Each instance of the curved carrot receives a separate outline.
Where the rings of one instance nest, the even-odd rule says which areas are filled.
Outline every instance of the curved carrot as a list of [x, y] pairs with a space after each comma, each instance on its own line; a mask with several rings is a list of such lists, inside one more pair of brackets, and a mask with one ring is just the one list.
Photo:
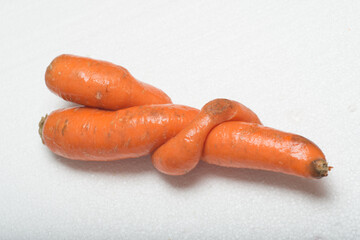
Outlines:
[[39, 132], [44, 143], [55, 153], [71, 159], [106, 161], [137, 157], [153, 153], [152, 160], [155, 167], [161, 172], [172, 175], [182, 175], [193, 169], [201, 158], [211, 164], [229, 167], [252, 168], [280, 172], [310, 178], [319, 178], [326, 176], [330, 169], [321, 150], [312, 141], [297, 135], [283, 132], [262, 126], [256, 114], [241, 104], [231, 100], [217, 99], [206, 104], [200, 111], [190, 107], [170, 104], [170, 98], [160, 90], [134, 79], [127, 70], [119, 66], [106, 62], [68, 55], [60, 55], [51, 63], [46, 72], [46, 83], [50, 90], [67, 100], [93, 107], [115, 110], [109, 111], [90, 108], [75, 108], [55, 111], [40, 121]]
[[255, 113], [241, 104], [227, 99], [216, 99], [206, 104], [194, 120], [179, 133], [155, 151], [155, 152], [152, 156], [153, 165], [161, 172], [171, 175], [182, 175], [190, 171], [196, 166], [200, 159], [205, 141], [209, 132], [217, 125], [225, 121], [232, 120], [236, 120], [261, 124], [261, 123]]
[[116, 110], [129, 107], [150, 104], [164, 104], [171, 103], [171, 99], [162, 91], [152, 86], [137, 80], [124, 68], [108, 62], [70, 55], [60, 55], [54, 59], [48, 67], [45, 74], [45, 79], [47, 87], [53, 92], [68, 101], [88, 106], [101, 108], [105, 109]]
[[284, 132], [256, 124], [242, 122], [230, 121], [217, 126], [207, 136], [202, 159], [208, 163], [227, 167], [246, 168], [267, 170], [311, 178], [320, 178], [327, 175], [329, 169], [323, 153], [313, 142], [301, 136]]
[[[296, 135], [261, 126], [257, 123], [249, 123], [237, 121], [225, 122], [211, 129], [215, 125], [222, 121], [239, 117], [238, 111], [235, 115], [232, 109], [224, 108], [218, 113], [211, 116], [214, 112], [207, 106], [213, 106], [213, 102], [204, 107], [200, 113], [197, 109], [176, 105], [154, 105], [134, 107], [114, 112], [89, 108], [74, 108], [55, 111], [41, 121], [39, 131], [45, 144], [55, 153], [64, 157], [72, 159], [105, 161], [139, 157], [154, 152], [153, 161], [156, 168], [165, 173], [175, 175], [181, 175], [192, 169], [196, 164], [200, 156], [205, 161], [212, 164], [230, 167], [253, 168], [280, 172], [310, 178], [319, 178], [327, 175], [329, 169], [324, 155], [316, 145], [307, 139]], [[251, 117], [242, 119], [256, 122], [256, 118]], [[175, 165], [172, 161], [172, 157], [176, 158]]]

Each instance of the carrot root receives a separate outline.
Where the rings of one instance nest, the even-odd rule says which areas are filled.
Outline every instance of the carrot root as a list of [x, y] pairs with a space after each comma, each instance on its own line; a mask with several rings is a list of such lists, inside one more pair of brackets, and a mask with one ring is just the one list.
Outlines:
[[41, 121], [40, 119], [38, 126], [39, 126], [38, 132], [42, 141], [43, 144], [45, 144], [43, 138], [43, 130], [45, 122], [48, 116], [46, 113], [45, 117], [41, 117]]
[[328, 176], [328, 171], [329, 171], [333, 168], [330, 166], [328, 166], [328, 164], [326, 160], [324, 159], [316, 159], [318, 160], [314, 160], [311, 164], [312, 170], [312, 176], [315, 178], [321, 178], [327, 176]]

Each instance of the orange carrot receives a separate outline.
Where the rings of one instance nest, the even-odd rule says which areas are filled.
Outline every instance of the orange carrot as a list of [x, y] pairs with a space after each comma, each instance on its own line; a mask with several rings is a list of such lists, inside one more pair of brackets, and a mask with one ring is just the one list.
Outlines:
[[44, 144], [57, 154], [67, 158], [81, 160], [108, 161], [142, 156], [152, 153], [152, 162], [159, 171], [172, 175], [182, 175], [192, 170], [201, 159], [209, 163], [227, 167], [250, 168], [280, 172], [310, 178], [320, 178], [327, 175], [330, 169], [321, 150], [312, 141], [297, 135], [283, 132], [262, 126], [256, 114], [242, 104], [226, 99], [216, 99], [205, 105], [200, 111], [190, 107], [171, 104], [170, 98], [159, 89], [135, 80], [125, 68], [106, 62], [68, 55], [61, 55], [53, 60], [47, 69], [45, 76], [47, 87], [66, 100], [89, 106], [118, 111], [110, 111], [84, 107], [54, 111], [39, 122], [39, 132]]
[[101, 108], [105, 109], [116, 110], [129, 107], [150, 104], [162, 104], [171, 103], [171, 99], [162, 91], [148, 84], [138, 81], [124, 68], [108, 62], [70, 55], [60, 55], [51, 62], [46, 71], [45, 76], [46, 85], [50, 90], [64, 99], [69, 101], [88, 106]]
[[284, 132], [256, 124], [235, 121], [231, 121], [220, 124], [211, 131], [207, 137], [203, 153], [203, 160], [208, 163], [227, 167], [246, 168], [267, 170], [310, 178], [319, 178], [326, 176], [331, 167], [328, 167], [324, 154], [313, 142], [301, 136]]
[[198, 110], [190, 107], [170, 104], [163, 105], [140, 106], [116, 111], [110, 111], [81, 107], [67, 109], [54, 111], [48, 116], [41, 120], [39, 132], [42, 138], [43, 142], [50, 150], [59, 155], [70, 159], [106, 161], [137, 157], [149, 154], [167, 140], [175, 135], [191, 122], [193, 118], [197, 115]]
[[153, 164], [161, 172], [171, 175], [181, 175], [185, 174], [191, 170], [196, 166], [200, 159], [205, 141], [209, 132], [217, 125], [225, 121], [232, 120], [236, 120], [261, 124], [255, 113], [241, 104], [236, 102], [225, 99], [216, 99], [206, 104], [192, 122], [178, 134], [156, 150], [152, 157]]
[[[329, 169], [323, 153], [314, 143], [300, 136], [261, 126], [256, 116], [248, 109], [231, 101], [219, 99], [206, 105], [200, 113], [195, 109], [189, 107], [170, 104], [142, 106], [115, 111], [108, 111], [89, 108], [74, 108], [55, 111], [41, 121], [39, 131], [45, 144], [55, 153], [64, 157], [72, 159], [105, 161], [137, 157], [146, 155], [155, 151], [153, 161], [156, 168], [165, 173], [175, 175], [181, 175], [191, 170], [197, 163], [200, 157], [206, 162], [222, 166], [260, 169], [280, 172], [310, 178], [319, 178], [327, 175]], [[238, 119], [255, 122], [251, 123], [236, 121], [225, 122], [215, 127], [219, 123], [229, 119]]]

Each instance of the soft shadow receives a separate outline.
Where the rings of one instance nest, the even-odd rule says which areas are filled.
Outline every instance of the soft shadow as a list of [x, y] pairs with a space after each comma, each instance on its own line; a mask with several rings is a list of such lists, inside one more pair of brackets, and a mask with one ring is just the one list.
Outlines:
[[206, 178], [224, 178], [249, 184], [254, 184], [286, 189], [293, 191], [300, 192], [319, 198], [325, 198], [329, 196], [329, 192], [323, 181], [319, 180], [307, 179], [299, 177], [273, 172], [258, 170], [230, 168], [222, 167], [211, 165], [201, 161], [194, 170], [183, 176], [169, 176], [162, 174], [162, 178], [168, 182], [168, 183], [177, 188], [187, 188], [196, 184], [197, 182], [202, 181]]
[[102, 162], [100, 161], [80, 161], [67, 159], [52, 153], [52, 155], [57, 161], [66, 166], [79, 171], [83, 171], [95, 173], [115, 175], [120, 175], [141, 174], [145, 172], [156, 171], [152, 164], [149, 156], [142, 157], [133, 159], [127, 159], [115, 161]]
[[223, 178], [248, 184], [254, 184], [278, 188], [299, 192], [319, 198], [326, 198], [329, 194], [328, 190], [323, 181], [319, 180], [304, 179], [299, 177], [266, 171], [246, 169], [226, 168], [208, 164], [201, 161], [195, 169], [183, 176], [169, 176], [156, 171], [151, 162], [151, 158], [147, 156], [134, 159], [129, 159], [105, 162], [79, 161], [71, 160], [52, 154], [53, 157], [62, 164], [75, 170], [95, 173], [126, 176], [127, 175], [142, 174], [146, 172], [150, 172], [153, 174], [159, 174], [161, 178], [175, 188], [182, 189], [189, 188], [209, 178]]

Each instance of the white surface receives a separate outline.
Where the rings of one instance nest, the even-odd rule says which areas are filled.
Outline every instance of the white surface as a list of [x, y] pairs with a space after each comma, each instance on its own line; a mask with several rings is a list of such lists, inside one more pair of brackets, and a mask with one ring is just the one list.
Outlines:
[[[104, 3], [89, 1], [61, 1], [53, 2], [45, 1], [2, 1], [0, 9], [0, 83], [1, 92], [0, 239], [356, 239], [360, 239], [360, 189], [359, 166], [360, 146], [360, 1], [209, 1], [108, 1]], [[334, 168], [329, 177], [318, 181], [259, 171], [222, 168], [201, 163], [194, 171], [183, 177], [168, 177], [156, 172], [148, 158], [105, 163], [94, 163], [70, 161], [52, 155], [40, 141], [37, 124], [41, 116], [55, 109], [71, 105], [48, 91], [44, 83], [44, 71], [53, 58], [62, 53], [70, 53], [111, 61], [127, 68], [136, 78], [161, 88], [177, 103], [199, 107], [213, 98], [224, 97], [240, 101], [254, 110], [260, 117], [265, 125], [305, 136], [319, 145]]]

